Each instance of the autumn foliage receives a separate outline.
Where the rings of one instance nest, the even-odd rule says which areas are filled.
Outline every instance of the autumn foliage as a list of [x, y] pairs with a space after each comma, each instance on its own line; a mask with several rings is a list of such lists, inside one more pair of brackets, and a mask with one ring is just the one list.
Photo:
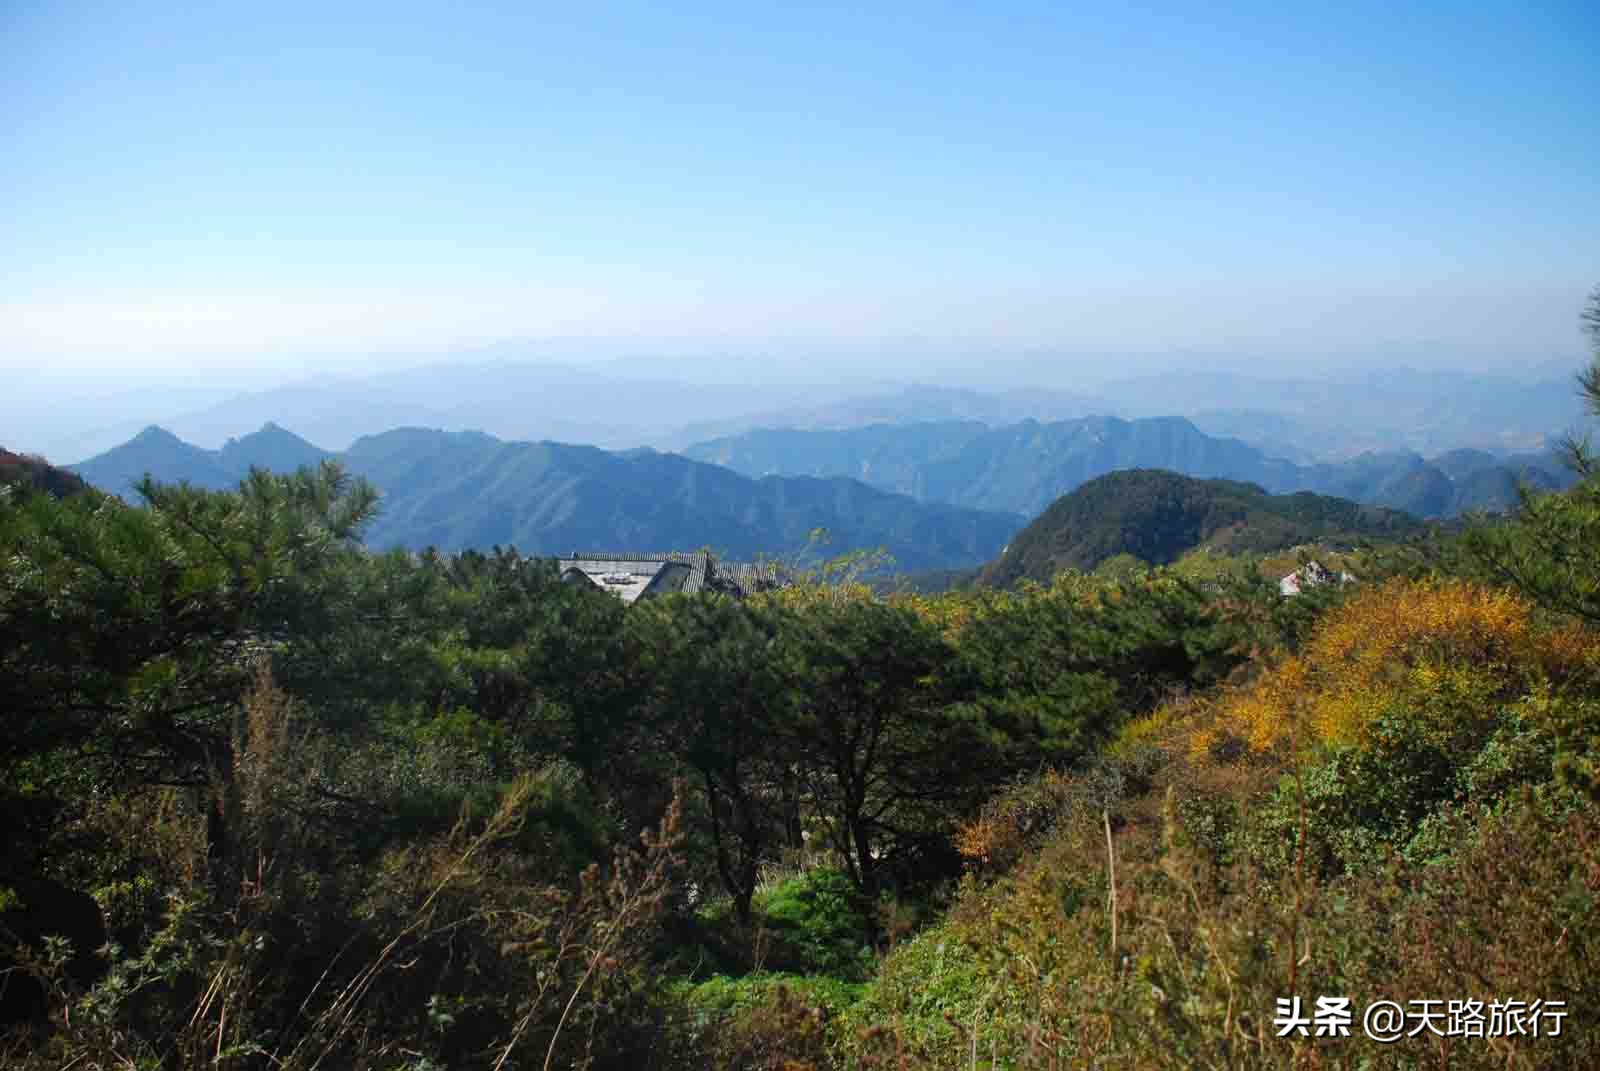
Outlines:
[[1237, 738], [1259, 753], [1299, 740], [1306, 744], [1361, 744], [1382, 714], [1405, 709], [1418, 717], [1417, 730], [1442, 738], [1480, 732], [1509, 704], [1552, 689], [1560, 689], [1600, 667], [1600, 641], [1578, 626], [1541, 621], [1532, 603], [1514, 593], [1462, 580], [1420, 581], [1395, 580], [1364, 591], [1326, 617], [1301, 653], [1284, 657], [1250, 685], [1218, 698], [1214, 721], [1196, 730], [1190, 746], [1202, 752]]

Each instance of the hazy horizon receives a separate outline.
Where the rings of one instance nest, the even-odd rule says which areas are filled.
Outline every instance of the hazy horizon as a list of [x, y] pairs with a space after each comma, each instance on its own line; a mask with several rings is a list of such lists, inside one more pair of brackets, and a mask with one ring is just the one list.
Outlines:
[[[1400, 449], [1406, 437], [1432, 442], [1431, 450], [1486, 445], [1514, 426], [1555, 436], [1577, 426], [1566, 422], [1580, 410], [1572, 366], [1524, 364], [1521, 376], [1393, 363], [1323, 370], [1234, 361], [1164, 370], [1122, 361], [1101, 366], [1116, 373], [1092, 381], [1040, 371], [1012, 382], [990, 376], [973, 383], [932, 373], [898, 380], [870, 373], [829, 380], [825, 364], [813, 360], [811, 376], [791, 368], [792, 380], [771, 376], [756, 384], [733, 382], [716, 354], [672, 361], [640, 356], [577, 361], [531, 360], [481, 352], [372, 374], [322, 374], [241, 384], [158, 384], [128, 389], [54, 386], [38, 377], [0, 400], [0, 446], [43, 455], [60, 464], [77, 464], [156, 424], [199, 446], [214, 449], [271, 421], [327, 449], [342, 450], [357, 436], [404, 426], [487, 431], [505, 440], [552, 439], [619, 449], [647, 445], [669, 450], [748, 427], [783, 426], [799, 415], [803, 426], [851, 426], [882, 421], [978, 419], [994, 425], [1031, 417], [1044, 421], [1090, 416], [1210, 416], [1218, 435], [1233, 435], [1223, 414], [1287, 419], [1305, 434], [1320, 425], [1339, 433], [1311, 451], [1328, 457], [1349, 456], [1352, 442]], [[1387, 395], [1393, 389], [1426, 409], [1489, 404], [1479, 423], [1458, 424], [1457, 434], [1397, 423]], [[1325, 387], [1345, 400], [1331, 410], [1317, 401]], [[1531, 413], [1567, 411], [1566, 415], [1529, 425]], [[810, 424], [803, 413], [833, 413], [832, 423]], [[1265, 424], [1243, 437], [1267, 445]], [[973, 405], [1011, 414], [992, 418], [973, 413]], [[559, 397], [543, 397], [542, 384], [553, 385]]]

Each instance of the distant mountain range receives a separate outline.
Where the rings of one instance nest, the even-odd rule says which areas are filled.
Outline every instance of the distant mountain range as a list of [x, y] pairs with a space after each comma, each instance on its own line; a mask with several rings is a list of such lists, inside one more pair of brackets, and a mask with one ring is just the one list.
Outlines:
[[[793, 549], [817, 526], [832, 529], [839, 550], [888, 544], [906, 569], [973, 563], [1061, 496], [1110, 472], [1139, 468], [1255, 484], [1272, 493], [1311, 491], [1434, 518], [1514, 506], [1519, 484], [1554, 490], [1573, 480], [1549, 449], [1547, 436], [1584, 427], [1580, 403], [1568, 383], [1522, 384], [1489, 377], [1391, 370], [1317, 381], [1192, 372], [1125, 380], [1086, 391], [1017, 390], [989, 392], [927, 386], [891, 387], [851, 397], [845, 385], [793, 392], [791, 409], [772, 409], [772, 396], [733, 383], [697, 384], [648, 377], [649, 365], [614, 370], [504, 360], [414, 369], [358, 379], [311, 382], [239, 396], [181, 416], [173, 429], [147, 428], [75, 468], [90, 483], [123, 495], [144, 472], [214, 488], [230, 487], [254, 464], [282, 472], [330, 455], [312, 442], [337, 449], [352, 472], [370, 476], [386, 495], [386, 513], [369, 534], [375, 545], [463, 547], [512, 542], [529, 551], [569, 552], [584, 545], [669, 548], [709, 545], [737, 554]], [[1427, 457], [1418, 449], [1372, 449], [1345, 457], [1356, 444], [1450, 443]], [[627, 453], [558, 444], [558, 438], [631, 446]], [[684, 456], [655, 453], [640, 443], [676, 443]], [[234, 440], [226, 435], [252, 425], [262, 429]], [[733, 431], [687, 442], [694, 432]]]
[[324, 448], [344, 449], [363, 436], [407, 426], [483, 431], [506, 440], [583, 442], [611, 449], [647, 446], [680, 452], [692, 444], [766, 428], [840, 430], [880, 424], [979, 422], [995, 429], [1030, 419], [1050, 423], [1092, 416], [1185, 416], [1207, 435], [1243, 440], [1270, 456], [1300, 463], [1343, 460], [1365, 452], [1413, 452], [1430, 455], [1465, 446], [1495, 453], [1542, 451], [1548, 438], [1576, 429], [1593, 429], [1568, 379], [1528, 384], [1489, 376], [1394, 369], [1313, 380], [1185, 371], [1120, 380], [1091, 387], [992, 389], [888, 383], [842, 377], [807, 384], [751, 374], [760, 358], [724, 361], [723, 374], [708, 377], [709, 368], [662, 358], [603, 364], [556, 363], [503, 356], [346, 378], [324, 378], [220, 397], [198, 386], [57, 399], [0, 397], [0, 424], [12, 446], [67, 460], [84, 459], [115, 447], [153, 423], [198, 446], [219, 449], [229, 436], [272, 420]]
[[[583, 442], [610, 448], [626, 448], [663, 442], [685, 424], [715, 420], [770, 405], [781, 395], [776, 389], [764, 394], [742, 384], [689, 384], [672, 377], [668, 361], [657, 376], [615, 374], [603, 368], [545, 362], [499, 360], [412, 368], [363, 377], [314, 380], [243, 393], [201, 407], [151, 412], [149, 400], [141, 401], [145, 415], [130, 422], [108, 422], [70, 436], [56, 435], [49, 449], [83, 459], [118, 445], [152, 423], [191, 443], [214, 449], [239, 430], [277, 421], [308, 441], [341, 451], [361, 437], [400, 427], [432, 427], [447, 430], [481, 430], [505, 439]], [[838, 385], [801, 394], [819, 401], [840, 397], [846, 390]]]
[[1025, 521], [1021, 516], [913, 500], [847, 478], [779, 477], [752, 480], [721, 467], [646, 449], [620, 453], [550, 442], [506, 442], [484, 433], [400, 429], [361, 438], [341, 454], [333, 455], [272, 424], [209, 451], [150, 427], [123, 445], [73, 468], [85, 479], [107, 491], [124, 495], [146, 471], [163, 482], [185, 481], [211, 488], [230, 487], [251, 465], [282, 471], [337, 455], [352, 474], [368, 477], [383, 494], [382, 511], [366, 539], [375, 548], [435, 546], [444, 551], [513, 545], [527, 554], [569, 554], [575, 550], [645, 550], [713, 548], [732, 557], [780, 554], [802, 548], [815, 528], [829, 530], [829, 554], [884, 545], [904, 569], [930, 569], [978, 563], [993, 556]]
[[1121, 411], [1121, 406], [1104, 397], [1079, 393], [1036, 389], [1016, 389], [995, 392], [912, 384], [891, 392], [853, 397], [832, 403], [743, 415], [734, 419], [687, 425], [656, 445], [682, 452], [684, 448], [707, 439], [731, 436], [758, 429], [842, 430], [885, 424], [897, 425], [960, 421], [992, 426], [1006, 425], [1029, 419], [1053, 421]]
[[[1503, 456], [1461, 448], [1427, 460], [1410, 453], [1369, 454], [1345, 462], [1302, 464], [1271, 457], [1243, 441], [1208, 436], [1186, 419], [1088, 417], [1045, 424], [1028, 420], [994, 429], [978, 421], [882, 425], [827, 431], [763, 429], [698, 445], [686, 457], [643, 448], [620, 452], [557, 443], [505, 441], [485, 433], [401, 428], [361, 438], [340, 454], [325, 451], [273, 422], [211, 451], [152, 426], [116, 448], [71, 469], [90, 484], [126, 497], [142, 475], [211, 488], [231, 488], [252, 466], [287, 472], [332, 456], [383, 492], [383, 510], [366, 535], [371, 547], [455, 550], [503, 545], [552, 556], [583, 550], [695, 549], [707, 546], [733, 557], [780, 555], [801, 549], [818, 527], [830, 531], [830, 553], [885, 546], [906, 572], [984, 566], [983, 582], [1009, 585], [1025, 575], [1044, 580], [1063, 566], [1088, 569], [1121, 552], [1161, 564], [1198, 545], [1265, 552], [1310, 541], [1402, 537], [1418, 530], [1424, 518], [1513, 505], [1519, 480], [1547, 489], [1571, 484], [1571, 475], [1553, 455]], [[0, 465], [36, 473], [39, 463], [0, 452]]]
[[802, 546], [813, 529], [827, 528], [836, 552], [886, 545], [905, 571], [974, 565], [990, 558], [1025, 521], [1092, 480], [1125, 469], [1150, 469], [1256, 485], [1270, 493], [1309, 491], [1434, 519], [1473, 509], [1502, 510], [1515, 504], [1519, 481], [1544, 489], [1568, 486], [1573, 477], [1552, 454], [1502, 456], [1461, 448], [1427, 460], [1414, 453], [1367, 454], [1347, 461], [1306, 464], [1275, 458], [1240, 440], [1208, 436], [1187, 419], [1085, 417], [1048, 423], [1027, 420], [995, 428], [978, 421], [890, 424], [832, 430], [763, 429], [695, 445], [683, 457], [642, 448], [621, 453], [551, 442], [506, 441], [486, 433], [401, 429], [362, 437], [340, 455], [323, 450], [276, 423], [208, 450], [155, 427], [72, 469], [94, 486], [125, 496], [143, 474], [210, 488], [231, 488], [253, 465], [284, 472], [337, 455], [352, 473], [368, 477], [384, 494], [384, 510], [367, 535], [371, 546], [456, 549], [512, 544], [529, 553], [565, 554], [580, 549], [692, 549], [707, 545], [733, 556], [786, 553]]
[[1027, 578], [1045, 584], [1061, 569], [1091, 570], [1116, 555], [1128, 553], [1150, 564], [1169, 564], [1196, 547], [1209, 546], [1225, 553], [1268, 552], [1315, 541], [1354, 543], [1364, 540], [1396, 540], [1422, 531], [1424, 524], [1402, 512], [1357, 504], [1345, 499], [1308, 493], [1271, 496], [1255, 485], [1225, 480], [1200, 480], [1165, 471], [1129, 470], [1098, 477], [1058, 500], [1014, 538], [1005, 551], [979, 573], [979, 584], [1004, 588]]
[[976, 421], [877, 425], [839, 430], [763, 429], [695, 444], [683, 451], [689, 457], [722, 465], [748, 476], [786, 475], [847, 476], [915, 498], [1033, 516], [1064, 494], [1101, 475], [1130, 468], [1164, 469], [1189, 476], [1247, 481], [1277, 493], [1307, 490], [1406, 511], [1422, 517], [1449, 517], [1468, 510], [1504, 510], [1516, 503], [1518, 481], [1546, 490], [1570, 485], [1573, 477], [1553, 453], [1500, 456], [1461, 448], [1429, 460], [1410, 452], [1370, 453], [1345, 461], [1303, 464], [1274, 457], [1240, 440], [1208, 436], [1186, 418], [1166, 417], [1129, 420], [1099, 416], [1043, 424], [1030, 420], [995, 428]]
[[1542, 452], [1551, 438], [1595, 427], [1569, 379], [1524, 383], [1504, 377], [1397, 369], [1349, 373], [1325, 379], [1256, 377], [1230, 373], [1180, 372], [1116, 380], [1086, 392], [1029, 388], [991, 392], [917, 385], [822, 405], [799, 406], [687, 426], [663, 443], [681, 451], [701, 441], [735, 436], [757, 429], [842, 430], [881, 424], [976, 422], [996, 428], [1030, 419], [1048, 423], [1094, 416], [1137, 418], [1182, 415], [1210, 436], [1241, 439], [1273, 457], [1304, 463], [1347, 458], [1370, 452], [1437, 453], [1465, 446], [1497, 453]]

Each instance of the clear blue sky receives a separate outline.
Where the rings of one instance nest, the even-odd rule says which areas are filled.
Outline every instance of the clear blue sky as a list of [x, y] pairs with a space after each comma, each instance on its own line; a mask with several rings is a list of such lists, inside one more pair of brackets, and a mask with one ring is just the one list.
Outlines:
[[1600, 7], [1593, 3], [1083, 6], [1074, 4], [698, 5], [108, 2], [14, 0], [0, 8], [0, 356], [48, 353], [62, 366], [178, 362], [209, 352], [291, 369], [310, 352], [387, 360], [492, 341], [542, 338], [702, 340], [714, 349], [779, 339], [794, 350], [893, 339], [1090, 353], [1409, 353], [1422, 362], [1558, 359], [1580, 351], [1576, 307], [1600, 275]]

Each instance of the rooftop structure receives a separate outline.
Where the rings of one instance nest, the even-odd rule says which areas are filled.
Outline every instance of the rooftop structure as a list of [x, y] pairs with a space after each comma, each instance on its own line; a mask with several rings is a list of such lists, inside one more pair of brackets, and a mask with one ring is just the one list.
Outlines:
[[575, 551], [571, 555], [557, 560], [563, 582], [588, 584], [613, 593], [627, 603], [671, 593], [693, 594], [704, 591], [718, 591], [740, 597], [755, 591], [782, 586], [781, 572], [772, 564], [718, 562], [706, 551], [650, 553], [629, 552]]
[[1326, 583], [1335, 582], [1341, 585], [1352, 582], [1356, 579], [1352, 574], [1342, 571], [1336, 574], [1313, 559], [1294, 571], [1280, 578], [1280, 596], [1290, 597], [1300, 594], [1304, 589]]

